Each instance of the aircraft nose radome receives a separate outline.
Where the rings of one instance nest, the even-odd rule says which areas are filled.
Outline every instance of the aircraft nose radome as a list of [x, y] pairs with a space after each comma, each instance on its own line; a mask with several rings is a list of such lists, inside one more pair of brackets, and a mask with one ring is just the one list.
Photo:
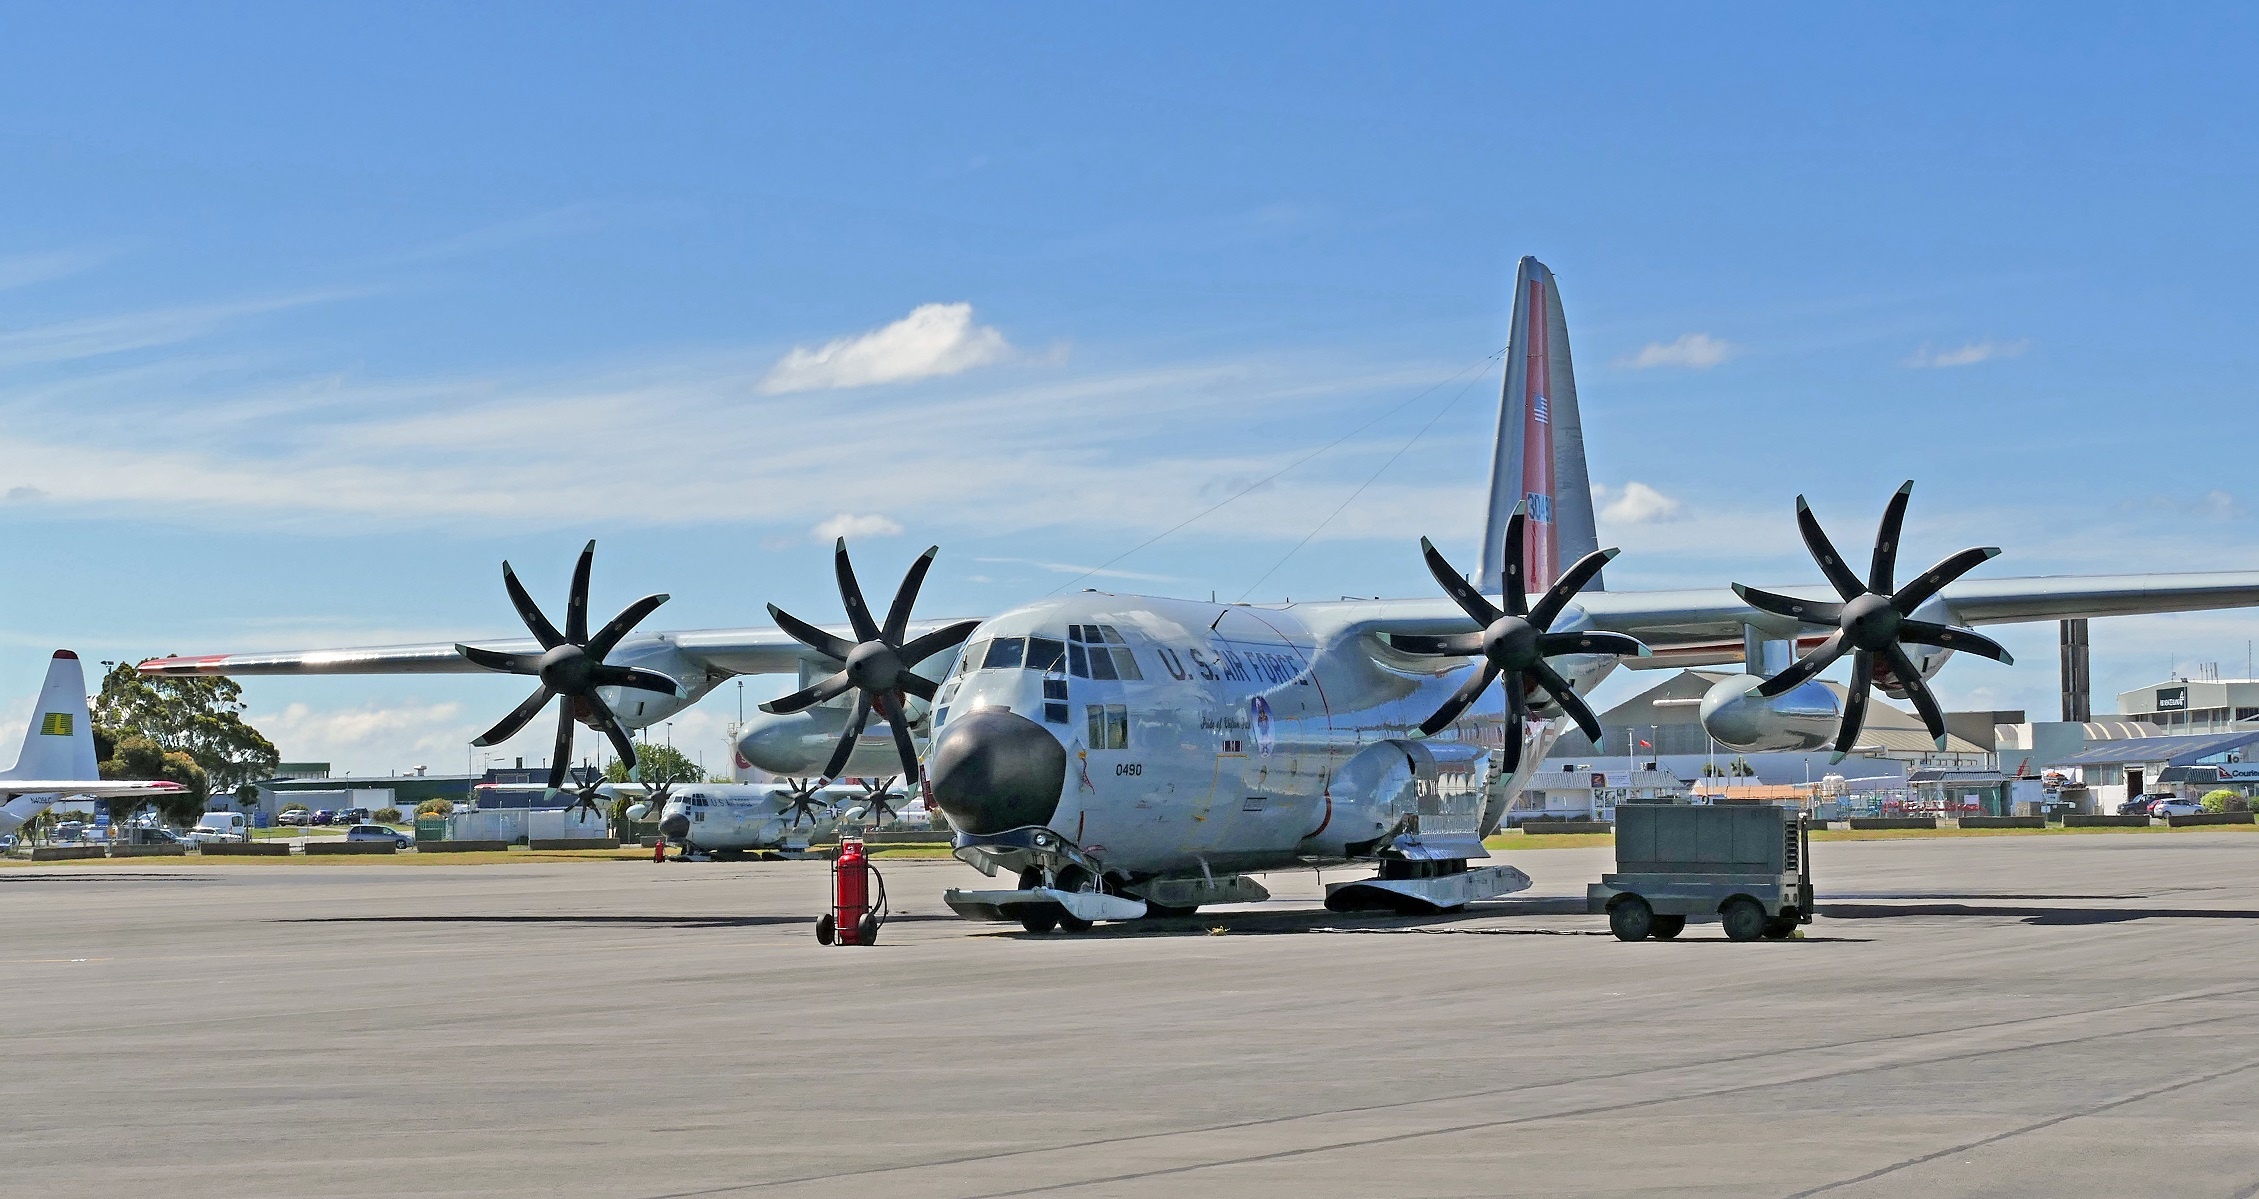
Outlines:
[[1059, 804], [1067, 768], [1065, 749], [1049, 732], [1026, 718], [1002, 709], [981, 709], [952, 718], [937, 740], [927, 768], [936, 801], [956, 829], [975, 834], [989, 834], [1048, 822]]
[[687, 836], [691, 822], [687, 814], [679, 811], [666, 815], [659, 823], [660, 834], [669, 839], [678, 841]]

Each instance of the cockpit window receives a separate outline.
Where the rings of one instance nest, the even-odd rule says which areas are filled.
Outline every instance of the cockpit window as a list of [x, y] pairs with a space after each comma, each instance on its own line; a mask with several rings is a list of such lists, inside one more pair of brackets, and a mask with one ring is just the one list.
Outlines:
[[1000, 638], [990, 642], [986, 655], [981, 664], [983, 669], [1018, 668], [1022, 664], [1026, 643], [1025, 638]]
[[1131, 650], [1127, 648], [1126, 640], [1114, 626], [1091, 624], [1078, 624], [1070, 627], [1070, 637], [1077, 644], [1070, 646], [1070, 671], [1078, 677], [1142, 681], [1142, 673]]
[[954, 674], [961, 676], [978, 667], [990, 642], [984, 640], [973, 642], [964, 648], [957, 657], [953, 670]]
[[1051, 672], [1062, 670], [1065, 645], [1058, 639], [1039, 637], [1028, 638], [1025, 665], [1025, 669]]

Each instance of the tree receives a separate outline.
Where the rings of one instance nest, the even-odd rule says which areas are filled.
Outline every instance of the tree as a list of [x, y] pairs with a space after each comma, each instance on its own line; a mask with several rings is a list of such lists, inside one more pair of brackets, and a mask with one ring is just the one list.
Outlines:
[[402, 823], [402, 812], [396, 807], [386, 807], [377, 810], [372, 815], [372, 819], [375, 823], [388, 825]]
[[[181, 752], [195, 761], [211, 787], [230, 790], [260, 778], [271, 777], [280, 755], [269, 741], [242, 718], [241, 688], [232, 680], [221, 676], [143, 677], [131, 664], [121, 663], [107, 673], [92, 706], [98, 757], [113, 761], [125, 741], [137, 735], [155, 743], [164, 753]], [[111, 775], [105, 770], [105, 777], [140, 778], [134, 774]]]
[[452, 814], [455, 805], [450, 800], [443, 798], [433, 798], [425, 801], [418, 806], [415, 813], [418, 818], [443, 818]]
[[[703, 781], [705, 772], [695, 763], [672, 746], [647, 744], [636, 747], [637, 764], [633, 780], [652, 785]], [[606, 768], [605, 777], [614, 783], [630, 781], [629, 772], [621, 760], [616, 759]]]
[[112, 756], [99, 764], [102, 778], [118, 780], [167, 780], [181, 784], [183, 791], [145, 800], [124, 799], [111, 801], [113, 819], [121, 824], [144, 804], [156, 804], [165, 822], [178, 825], [193, 824], [201, 815], [210, 792], [209, 777], [196, 759], [184, 752], [166, 750], [152, 738], [132, 733], [114, 742]]
[[2235, 790], [2223, 788], [2214, 790], [2203, 795], [2199, 801], [2207, 812], [2218, 813], [2247, 810], [2248, 805], [2245, 796]]

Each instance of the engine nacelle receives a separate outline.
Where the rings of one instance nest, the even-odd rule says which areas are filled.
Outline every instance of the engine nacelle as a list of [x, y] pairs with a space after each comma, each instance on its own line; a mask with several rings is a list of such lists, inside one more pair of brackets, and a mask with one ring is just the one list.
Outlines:
[[1723, 745], [1740, 752], [1798, 752], [1823, 748], [1835, 740], [1842, 718], [1841, 704], [1834, 692], [1817, 680], [1808, 681], [1779, 696], [1767, 698], [1754, 693], [1766, 680], [1752, 673], [1727, 678], [1712, 686], [1700, 702], [1700, 719], [1708, 735]]
[[[805, 777], [819, 774], [830, 758], [844, 732], [850, 709], [828, 705], [820, 705], [790, 714], [757, 713], [748, 720], [733, 746], [740, 762], [781, 777]], [[884, 719], [872, 718], [842, 770], [841, 777], [872, 778], [902, 774], [902, 764]]]
[[672, 678], [688, 693], [680, 697], [636, 688], [598, 687], [597, 694], [627, 728], [638, 729], [658, 723], [689, 707], [711, 690], [716, 680], [709, 677], [704, 667], [687, 659], [666, 642], [652, 640], [622, 645], [606, 658], [607, 665], [634, 667], [654, 671]]

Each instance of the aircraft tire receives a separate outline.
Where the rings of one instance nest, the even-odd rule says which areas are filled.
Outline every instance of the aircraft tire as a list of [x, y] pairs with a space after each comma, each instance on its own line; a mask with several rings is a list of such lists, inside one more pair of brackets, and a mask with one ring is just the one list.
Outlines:
[[1063, 913], [1058, 919], [1059, 928], [1068, 933], [1078, 934], [1089, 931], [1094, 926], [1094, 922], [1085, 920]]
[[1770, 921], [1761, 906], [1747, 896], [1738, 896], [1728, 901], [1721, 909], [1720, 916], [1725, 933], [1730, 940], [1743, 942], [1756, 940], [1763, 936]]
[[1635, 942], [1647, 939], [1653, 931], [1655, 918], [1651, 905], [1640, 896], [1633, 895], [1622, 898], [1608, 909], [1610, 932], [1621, 941]]
[[1653, 916], [1651, 935], [1654, 939], [1666, 940], [1675, 939], [1683, 932], [1687, 919], [1682, 915], [1658, 915]]
[[1059, 925], [1059, 915], [1056, 911], [1045, 910], [1039, 912], [1035, 911], [1025, 912], [1019, 917], [1022, 926], [1028, 933], [1040, 935], [1052, 932]]

